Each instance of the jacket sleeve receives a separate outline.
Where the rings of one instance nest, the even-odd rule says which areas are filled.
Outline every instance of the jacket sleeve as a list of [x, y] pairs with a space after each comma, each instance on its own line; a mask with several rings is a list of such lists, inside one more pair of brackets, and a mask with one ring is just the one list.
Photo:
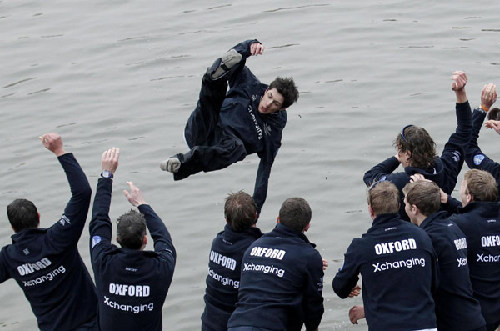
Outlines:
[[3, 248], [0, 253], [0, 283], [2, 283], [11, 278], [8, 272], [7, 265], [6, 261], [5, 260], [4, 252], [6, 249], [7, 248]]
[[279, 147], [281, 146], [282, 130], [279, 130], [273, 134], [276, 135], [270, 139], [270, 141], [265, 144], [265, 151], [262, 153], [258, 153], [260, 160], [257, 172], [257, 175], [254, 189], [253, 198], [257, 206], [257, 213], [260, 214], [263, 205], [267, 197], [268, 180], [270, 175], [273, 163], [278, 151]]
[[448, 141], [445, 145], [441, 157], [442, 161], [446, 170], [445, 182], [442, 188], [447, 194], [451, 193], [457, 182], [457, 177], [461, 170], [465, 157], [465, 150], [470, 139], [472, 131], [471, 118], [471, 111], [469, 103], [456, 103], [456, 109], [457, 127], [455, 132], [450, 137]]
[[166, 227], [162, 221], [154, 211], [150, 205], [144, 204], [139, 206], [138, 207], [139, 211], [143, 214], [145, 218], [147, 223], [147, 227], [153, 239], [155, 252], [159, 254], [162, 259], [168, 263], [173, 273], [173, 271], [176, 261], [176, 252], [174, 247], [172, 243], [172, 239]]
[[98, 178], [97, 191], [94, 200], [92, 211], [92, 219], [89, 225], [90, 237], [90, 250], [92, 263], [95, 272], [95, 267], [101, 259], [106, 249], [112, 246], [111, 242], [112, 232], [112, 225], [109, 216], [109, 212], [112, 194], [112, 179], [102, 178]]
[[477, 141], [482, 124], [486, 116], [486, 112], [481, 109], [475, 109], [472, 114], [472, 136], [467, 146], [466, 153], [466, 161], [469, 168], [474, 168], [482, 170], [489, 172], [498, 180], [500, 177], [500, 164], [495, 162], [483, 153], [479, 147]]
[[239, 85], [248, 85], [250, 81], [255, 83], [259, 81], [253, 74], [246, 66], [246, 59], [251, 56], [250, 48], [253, 43], [260, 43], [256, 38], [251, 40], [247, 40], [238, 44], [232, 48], [242, 55], [242, 59], [236, 67], [232, 68], [230, 76], [228, 80], [229, 85], [230, 89]]
[[447, 203], [441, 203], [441, 210], [447, 211], [450, 215], [451, 214], [457, 213], [458, 209], [458, 208], [462, 207], [462, 205], [460, 201], [454, 198], [449, 194], [447, 196]]
[[320, 254], [315, 250], [315, 255], [308, 259], [306, 274], [306, 282], [307, 282], [303, 297], [303, 301], [304, 323], [306, 327], [306, 330], [316, 330], [320, 323], [324, 312], [322, 292], [323, 286], [323, 278], [324, 274], [322, 268], [322, 260]]
[[359, 279], [359, 258], [355, 255], [354, 240], [347, 250], [344, 256], [344, 262], [342, 267], [341, 267], [332, 281], [332, 287], [335, 293], [341, 298], [347, 298], [348, 296], [356, 285]]
[[372, 185], [374, 181], [378, 181], [384, 176], [390, 174], [398, 168], [400, 164], [396, 157], [394, 156], [389, 158], [378, 164], [364, 174], [363, 179], [364, 183], [368, 186]]
[[67, 153], [57, 157], [62, 166], [66, 174], [71, 191], [71, 197], [67, 204], [63, 214], [59, 220], [47, 230], [47, 237], [51, 245], [58, 250], [63, 250], [72, 245], [76, 246], [84, 227], [86, 220], [91, 198], [92, 191], [85, 174], [72, 153]]

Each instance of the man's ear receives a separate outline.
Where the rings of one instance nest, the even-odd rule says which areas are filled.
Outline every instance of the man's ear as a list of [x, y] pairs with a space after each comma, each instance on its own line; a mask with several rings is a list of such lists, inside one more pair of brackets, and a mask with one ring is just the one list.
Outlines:
[[39, 227], [40, 223], [40, 214], [41, 213], [37, 212], [38, 219], [37, 228]]
[[371, 218], [374, 219], [376, 217], [375, 213], [374, 213], [372, 208], [370, 204], [368, 206], [368, 210]]
[[280, 222], [279, 215], [277, 218], [277, 222], [279, 225]]
[[467, 203], [468, 204], [474, 201], [474, 197], [469, 193], [467, 191], [466, 195], [466, 199]]
[[303, 231], [303, 232], [307, 232], [310, 227], [310, 221], [305, 227]]
[[147, 240], [148, 242], [147, 237], [147, 235], [144, 235], [142, 242], [143, 241], [142, 249], [144, 249], [147, 245]]

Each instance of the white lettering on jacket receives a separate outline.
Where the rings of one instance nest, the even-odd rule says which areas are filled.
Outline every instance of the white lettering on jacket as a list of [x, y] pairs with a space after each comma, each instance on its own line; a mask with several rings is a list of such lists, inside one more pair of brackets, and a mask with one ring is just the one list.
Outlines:
[[253, 121], [258, 135], [258, 139], [261, 140], [263, 136], [263, 134], [262, 130], [258, 124], [257, 120], [254, 114], [253, 113], [252, 109], [253, 109], [251, 105], [248, 106], [248, 111]]
[[147, 285], [130, 285], [124, 284], [110, 283], [109, 286], [109, 292], [110, 294], [114, 294], [122, 296], [139, 297], [148, 297], [150, 293], [150, 287]]
[[481, 239], [482, 247], [489, 247], [500, 246], [500, 236], [498, 235], [493, 235], [489, 236], [483, 236]]
[[48, 258], [44, 258], [39, 261], [32, 263], [26, 263], [19, 266], [17, 268], [18, 273], [22, 276], [32, 273], [36, 271], [41, 270], [46, 268], [52, 264], [51, 262]]
[[235, 270], [237, 264], [236, 260], [233, 259], [225, 256], [219, 253], [212, 251], [210, 253], [210, 261], [211, 261], [224, 267], [231, 270]]
[[458, 250], [462, 249], [466, 249], [467, 247], [467, 242], [466, 238], [460, 238], [453, 241], [456, 246], [457, 251]]
[[403, 239], [405, 240], [384, 243], [380, 243], [375, 245], [375, 251], [377, 255], [394, 253], [394, 251], [399, 252], [404, 250], [417, 249], [417, 246], [416, 241], [412, 238], [408, 238], [410, 239]]
[[286, 251], [278, 249], [267, 248], [257, 247], [253, 247], [250, 254], [252, 256], [271, 258], [275, 259], [282, 260], [284, 256], [286, 253]]

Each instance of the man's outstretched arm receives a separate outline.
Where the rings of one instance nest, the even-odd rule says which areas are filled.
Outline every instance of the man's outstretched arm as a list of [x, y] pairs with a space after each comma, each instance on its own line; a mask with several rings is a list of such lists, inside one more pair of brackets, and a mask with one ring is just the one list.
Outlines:
[[467, 146], [466, 155], [466, 161], [469, 168], [476, 168], [490, 172], [497, 180], [500, 178], [500, 164], [496, 163], [482, 152], [478, 145], [477, 141], [483, 121], [486, 116], [486, 111], [490, 109], [496, 100], [497, 98], [496, 86], [491, 83], [483, 87], [481, 98], [481, 108], [474, 109], [472, 116], [472, 136]]
[[59, 221], [49, 228], [47, 233], [52, 244], [57, 247], [63, 249], [68, 246], [75, 245], [80, 237], [84, 227], [91, 198], [92, 190], [84, 173], [77, 161], [71, 153], [66, 153], [63, 147], [63, 143], [61, 137], [56, 133], [48, 133], [41, 136], [42, 143], [46, 148], [56, 155], [67, 176], [67, 180], [71, 190], [71, 197], [67, 204], [63, 214]]
[[142, 213], [146, 219], [147, 227], [153, 239], [154, 245], [154, 249], [162, 258], [164, 260], [169, 263], [169, 266], [173, 272], [176, 261], [176, 252], [172, 243], [172, 239], [166, 227], [158, 215], [154, 211], [151, 206], [144, 201], [141, 190], [131, 182], [128, 182], [130, 192], [126, 190], [123, 191], [128, 201]]
[[109, 216], [109, 212], [112, 194], [112, 178], [118, 166], [119, 150], [118, 148], [110, 148], [102, 154], [102, 171], [101, 178], [98, 179], [97, 190], [93, 205], [92, 214], [92, 219], [89, 225], [90, 237], [90, 249], [93, 267], [97, 261], [98, 262], [100, 255], [99, 255], [105, 247], [111, 245], [112, 231], [112, 225]]

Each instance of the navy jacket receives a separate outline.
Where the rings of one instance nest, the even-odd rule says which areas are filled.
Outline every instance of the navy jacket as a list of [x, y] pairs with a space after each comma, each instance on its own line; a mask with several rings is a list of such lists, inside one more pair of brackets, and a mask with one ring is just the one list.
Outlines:
[[100, 178], [98, 182], [97, 191], [93, 204], [92, 219], [89, 226], [91, 239], [90, 245], [92, 263], [97, 289], [99, 326], [101, 330], [162, 330], [162, 307], [172, 280], [176, 259], [176, 252], [172, 244], [171, 236], [161, 220], [149, 205], [144, 204], [137, 207], [144, 216], [150, 233], [154, 243], [154, 252], [119, 248], [111, 244], [112, 230], [112, 225], [108, 217], [112, 191], [112, 179]]
[[436, 313], [438, 330], [442, 331], [447, 330], [453, 331], [464, 330], [474, 330], [478, 329], [486, 324], [481, 314], [481, 308], [478, 301], [474, 299], [472, 289], [467, 262], [467, 240], [465, 235], [456, 224], [452, 222], [448, 219], [448, 215], [445, 210], [431, 215], [423, 221], [420, 227], [425, 230], [432, 240], [433, 247], [438, 257], [439, 275], [439, 284], [438, 289], [434, 296], [436, 307]]
[[459, 209], [459, 214], [454, 215], [449, 219], [457, 224], [467, 237], [467, 242], [468, 262], [474, 297], [479, 300], [482, 308], [482, 313], [488, 325], [498, 321], [500, 317], [500, 203], [496, 202], [473, 202], [462, 208]]
[[[486, 171], [492, 174], [497, 181], [498, 187], [499, 193], [500, 191], [500, 164], [494, 161], [484, 154], [478, 146], [477, 141], [479, 134], [483, 121], [486, 116], [486, 112], [481, 109], [474, 109], [472, 116], [472, 137], [467, 146], [466, 153], [466, 162], [469, 168], [474, 168]], [[497, 199], [500, 201], [500, 193]]]
[[369, 330], [412, 330], [436, 327], [435, 307], [432, 294], [437, 282], [437, 266], [431, 240], [425, 232], [414, 225], [404, 221], [396, 214], [383, 214], [376, 217], [371, 228], [360, 238], [353, 239], [345, 254], [344, 263], [331, 283], [334, 291], [340, 298], [346, 298], [357, 284], [360, 272], [362, 276], [362, 294], [366, 318]]
[[32, 310], [37, 318], [38, 327], [42, 330], [72, 330], [95, 317], [97, 313], [96, 305], [97, 299], [94, 285], [77, 249], [77, 244], [84, 227], [91, 198], [91, 189], [85, 175], [76, 160], [70, 152], [57, 157], [67, 176], [72, 195], [60, 220], [47, 229], [28, 229], [22, 230], [12, 236], [12, 244], [5, 246], [0, 253], [0, 283], [10, 278], [14, 278], [21, 288], [31, 305]]
[[386, 180], [392, 182], [397, 186], [400, 193], [400, 209], [399, 214], [405, 220], [409, 220], [404, 208], [402, 189], [410, 180], [410, 176], [416, 173], [420, 173], [437, 184], [446, 194], [451, 194], [457, 183], [457, 177], [461, 170], [464, 161], [465, 155], [464, 149], [470, 138], [471, 132], [471, 113], [469, 103], [456, 103], [457, 128], [455, 132], [451, 135], [443, 150], [441, 157], [434, 160], [434, 165], [427, 169], [408, 167], [404, 168], [404, 172], [393, 173], [400, 165], [397, 159], [393, 156], [378, 164], [364, 174], [363, 180], [368, 187], [375, 181]]
[[308, 330], [315, 330], [320, 323], [324, 311], [322, 293], [323, 282], [322, 259], [318, 252], [303, 233], [296, 232], [284, 225], [278, 223], [272, 232], [265, 234], [248, 248], [243, 257], [242, 271], [237, 306], [228, 323], [228, 328], [241, 327], [251, 327], [269, 330], [285, 330], [290, 331], [301, 330], [303, 323]]
[[262, 232], [257, 228], [251, 228], [244, 232], [237, 232], [233, 231], [230, 225], [226, 224], [224, 231], [220, 232], [213, 241], [209, 256], [208, 273], [206, 280], [207, 287], [204, 299], [206, 306], [202, 316], [203, 329], [212, 330], [225, 330], [227, 326], [227, 322], [236, 306], [241, 273], [241, 264], [244, 252], [254, 241], [262, 236]]
[[281, 145], [282, 131], [286, 125], [287, 119], [286, 109], [272, 114], [262, 114], [258, 112], [258, 105], [264, 93], [268, 86], [260, 82], [245, 64], [247, 59], [250, 55], [250, 45], [258, 40], [248, 40], [233, 47], [238, 53], [242, 54], [242, 60], [234, 70], [229, 80], [229, 89], [221, 107], [218, 125], [224, 132], [240, 139], [243, 143], [248, 154], [257, 153], [260, 160], [254, 189], [253, 198], [256, 202], [259, 214], [266, 199], [268, 182], [273, 162]]

